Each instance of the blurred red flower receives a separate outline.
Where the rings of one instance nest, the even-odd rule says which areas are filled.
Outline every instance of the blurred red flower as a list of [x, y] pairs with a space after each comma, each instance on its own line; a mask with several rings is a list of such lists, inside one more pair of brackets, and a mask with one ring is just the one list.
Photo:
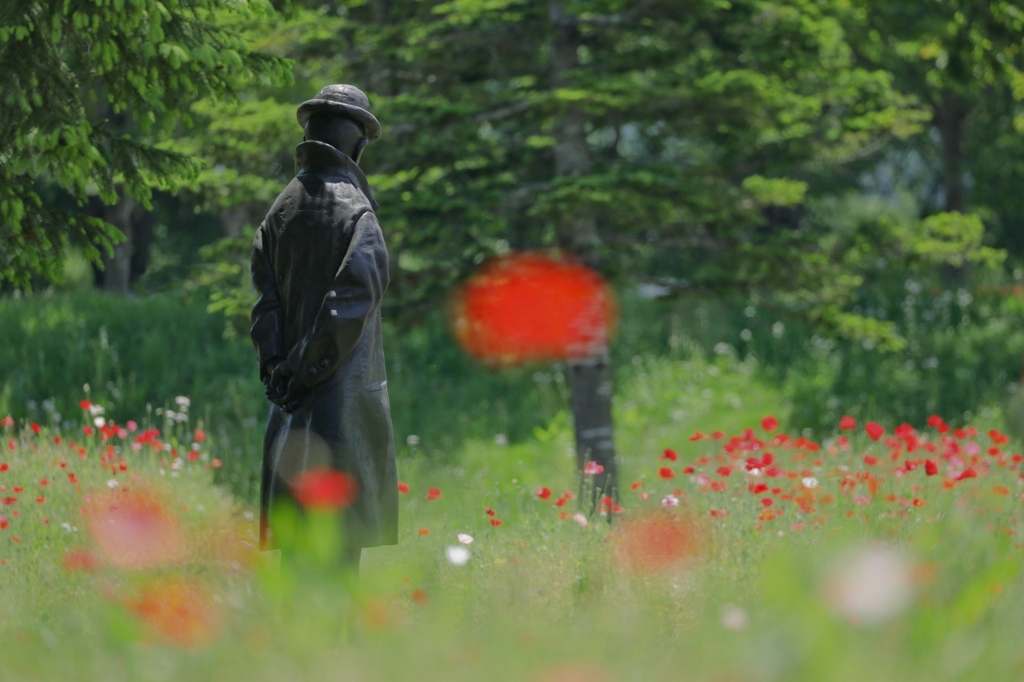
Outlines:
[[673, 449], [666, 448], [660, 458], [660, 459], [672, 461], [677, 461], [677, 454]]
[[884, 428], [874, 422], [868, 422], [865, 426], [865, 430], [871, 439], [877, 441], [885, 432]]
[[768, 432], [772, 432], [778, 428], [779, 423], [778, 419], [773, 416], [765, 416], [761, 421], [761, 425], [764, 430]]
[[143, 569], [178, 562], [184, 558], [186, 551], [184, 534], [179, 519], [172, 513], [164, 498], [152, 490], [140, 489], [122, 489], [114, 491], [106, 491], [92, 496], [85, 509], [86, 523], [93, 538], [107, 561], [120, 568]]
[[432, 487], [428, 489], [425, 499], [429, 500], [433, 500], [441, 498], [442, 494], [438, 487]]
[[663, 467], [659, 469], [658, 474], [660, 478], [666, 479], [670, 479], [674, 477], [674, 471], [669, 467]]
[[694, 524], [688, 520], [670, 513], [661, 512], [646, 516], [625, 518], [614, 528], [611, 534], [616, 562], [625, 570], [636, 573], [649, 573], [663, 571], [694, 555], [699, 545], [699, 535]]
[[847, 415], [842, 417], [839, 423], [839, 428], [842, 430], [854, 430], [856, 427], [856, 420], [851, 416]]
[[96, 556], [88, 550], [83, 549], [69, 550], [64, 556], [62, 560], [62, 566], [65, 570], [70, 572], [77, 571], [84, 571], [91, 572], [96, 570], [99, 566], [99, 562]]
[[398, 485], [397, 485], [399, 493], [404, 494], [408, 494], [410, 490], [409, 485], [403, 482], [398, 482]]
[[355, 478], [348, 474], [326, 467], [316, 467], [302, 471], [290, 481], [289, 486], [292, 494], [298, 503], [304, 508], [320, 510], [338, 510], [350, 506], [359, 496], [359, 487]]
[[542, 487], [536, 490], [536, 495], [542, 500], [548, 500], [551, 495], [551, 490], [546, 487]]
[[536, 253], [527, 252], [496, 259], [487, 263], [460, 288], [451, 301], [451, 319], [455, 337], [461, 347], [475, 357], [489, 364], [510, 365], [590, 356], [606, 346], [612, 332], [617, 311], [611, 292], [599, 276], [585, 267], [567, 259]]

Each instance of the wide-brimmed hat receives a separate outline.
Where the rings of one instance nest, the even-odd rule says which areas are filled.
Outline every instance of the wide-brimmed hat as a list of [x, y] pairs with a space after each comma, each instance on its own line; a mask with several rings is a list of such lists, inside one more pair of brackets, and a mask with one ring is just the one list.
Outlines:
[[376, 141], [381, 135], [381, 126], [377, 119], [369, 112], [370, 105], [367, 97], [362, 91], [352, 85], [342, 84], [324, 86], [313, 98], [302, 103], [297, 110], [297, 118], [300, 126], [304, 126], [312, 114], [321, 112], [332, 113], [348, 117], [360, 125], [369, 141]]

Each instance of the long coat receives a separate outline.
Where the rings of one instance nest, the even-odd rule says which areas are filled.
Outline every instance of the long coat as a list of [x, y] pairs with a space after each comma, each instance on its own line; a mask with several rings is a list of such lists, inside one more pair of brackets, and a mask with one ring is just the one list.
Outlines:
[[365, 177], [353, 160], [326, 143], [308, 140], [296, 148], [297, 174], [276, 201], [255, 236], [252, 255], [252, 280], [259, 296], [252, 313], [251, 337], [258, 355], [261, 379], [266, 382], [271, 368], [283, 359], [302, 383], [301, 403], [290, 414], [276, 404], [271, 406], [264, 442], [261, 494], [261, 545], [273, 546], [268, 535], [270, 505], [289, 494], [288, 481], [305, 469], [326, 466], [352, 475], [360, 485], [358, 499], [344, 512], [345, 547], [368, 547], [397, 543], [397, 472], [383, 351], [379, 304], [389, 283], [388, 256]]

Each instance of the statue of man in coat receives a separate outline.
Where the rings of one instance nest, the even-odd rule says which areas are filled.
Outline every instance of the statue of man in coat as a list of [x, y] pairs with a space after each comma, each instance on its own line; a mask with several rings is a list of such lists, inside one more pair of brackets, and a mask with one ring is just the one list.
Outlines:
[[259, 373], [271, 404], [264, 444], [262, 470], [260, 535], [262, 549], [274, 548], [269, 509], [277, 501], [294, 495], [293, 483], [300, 474], [309, 470], [342, 472], [358, 485], [357, 499], [344, 510], [342, 562], [357, 570], [362, 548], [397, 543], [397, 472], [382, 342], [380, 303], [389, 282], [388, 255], [366, 179], [358, 164], [367, 144], [380, 138], [381, 128], [364, 93], [352, 85], [329, 85], [298, 107], [297, 118], [304, 131], [304, 141], [296, 147], [296, 175], [276, 200], [259, 228], [253, 244], [251, 272], [258, 299], [252, 311], [251, 337], [258, 355]]

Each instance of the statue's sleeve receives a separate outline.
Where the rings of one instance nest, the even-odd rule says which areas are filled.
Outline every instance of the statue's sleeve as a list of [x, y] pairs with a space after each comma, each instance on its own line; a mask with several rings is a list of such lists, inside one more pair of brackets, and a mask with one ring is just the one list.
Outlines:
[[370, 210], [355, 218], [351, 239], [331, 287], [325, 296], [312, 327], [287, 355], [289, 364], [307, 388], [316, 386], [331, 377], [356, 348], [368, 320], [376, 314], [389, 281], [387, 252], [382, 233], [375, 214]]
[[272, 361], [286, 359], [282, 329], [283, 318], [269, 243], [270, 237], [266, 222], [260, 226], [254, 239], [251, 260], [251, 273], [253, 285], [258, 295], [257, 301], [252, 311], [250, 335], [257, 352], [261, 380], [266, 383], [269, 373], [269, 366]]

